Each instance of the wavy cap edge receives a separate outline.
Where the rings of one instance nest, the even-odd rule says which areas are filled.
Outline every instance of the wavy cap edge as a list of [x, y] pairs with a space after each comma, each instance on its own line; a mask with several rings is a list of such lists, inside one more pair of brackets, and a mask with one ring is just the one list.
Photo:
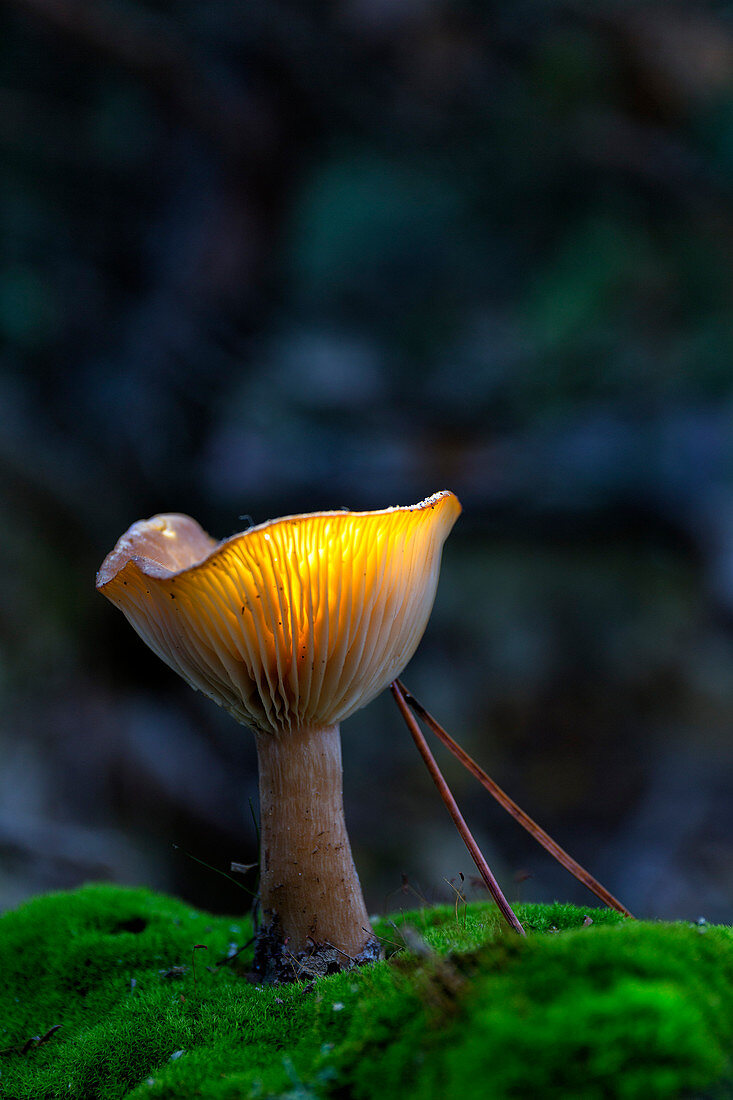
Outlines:
[[[96, 575], [96, 589], [102, 592], [128, 564], [132, 564], [143, 574], [161, 580], [177, 577], [182, 574], [205, 567], [234, 543], [282, 524], [289, 524], [323, 518], [348, 516], [356, 518], [422, 511], [432, 508], [440, 501], [451, 499], [454, 506], [452, 525], [462, 512], [462, 506], [452, 490], [440, 490], [414, 505], [398, 505], [376, 510], [355, 511], [344, 509], [292, 514], [268, 520], [216, 541], [191, 517], [183, 513], [157, 513], [148, 519], [135, 521], [118, 540], [114, 548], [105, 558]], [[202, 554], [192, 553], [190, 563], [172, 569], [139, 551], [156, 534], [160, 548], [171, 549], [161, 540], [169, 538], [167, 531], [174, 530], [179, 526], [187, 531]]]

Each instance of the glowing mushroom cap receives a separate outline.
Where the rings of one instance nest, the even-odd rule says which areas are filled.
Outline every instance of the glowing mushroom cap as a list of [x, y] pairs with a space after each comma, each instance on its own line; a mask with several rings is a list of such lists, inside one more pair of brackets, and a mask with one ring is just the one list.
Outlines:
[[454, 494], [444, 490], [415, 505], [372, 512], [326, 512], [290, 516], [264, 523], [217, 543], [190, 517], [169, 513], [133, 524], [106, 558], [97, 576], [97, 588], [119, 607], [147, 644], [191, 685], [227, 709], [235, 718], [260, 730], [276, 733], [298, 727], [337, 724], [372, 699], [404, 669], [423, 635], [435, 597], [443, 544], [462, 508]]

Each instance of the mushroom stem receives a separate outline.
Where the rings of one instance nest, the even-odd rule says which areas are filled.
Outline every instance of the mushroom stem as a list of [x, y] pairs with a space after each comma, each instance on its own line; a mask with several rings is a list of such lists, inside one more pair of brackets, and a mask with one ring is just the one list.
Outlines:
[[379, 947], [371, 929], [351, 851], [343, 812], [340, 728], [337, 724], [318, 728], [301, 727], [283, 735], [261, 732], [257, 734], [261, 820], [260, 899], [262, 918], [254, 969], [265, 980], [284, 981], [342, 969], [378, 957]]

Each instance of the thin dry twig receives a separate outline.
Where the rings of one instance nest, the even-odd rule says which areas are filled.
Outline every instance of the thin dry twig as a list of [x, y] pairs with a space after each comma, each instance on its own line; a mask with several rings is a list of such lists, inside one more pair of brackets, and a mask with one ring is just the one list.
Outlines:
[[482, 784], [503, 808], [540, 844], [563, 866], [608, 906], [632, 919], [634, 915], [558, 844], [524, 811], [509, 797], [429, 713], [407, 688], [398, 679], [396, 683], [407, 703], [449, 750]]
[[24, 1056], [50, 1040], [63, 1025], [59, 1023], [54, 1025], [50, 1028], [42, 1035], [35, 1035], [26, 1040], [23, 1044], [14, 1045], [0, 1050], [0, 1056], [7, 1056], [20, 1054]]
[[208, 951], [208, 946], [201, 944], [194, 944], [192, 950], [192, 967], [194, 987], [196, 989], [197, 981], [195, 962], [195, 952], [200, 949]]
[[256, 936], [252, 936], [249, 940], [216, 962], [213, 967], [206, 968], [213, 972], [217, 968], [231, 964], [242, 952], [255, 943]]
[[490, 893], [509, 926], [520, 935], [526, 934], [522, 926], [505, 897], [470, 831], [446, 782], [408, 705], [399, 682], [395, 681], [390, 687], [404, 720], [450, 814], [474, 862]]

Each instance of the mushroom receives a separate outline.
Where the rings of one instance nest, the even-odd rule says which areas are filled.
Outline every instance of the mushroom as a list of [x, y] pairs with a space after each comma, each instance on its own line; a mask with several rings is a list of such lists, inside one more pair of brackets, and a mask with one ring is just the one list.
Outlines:
[[294, 515], [264, 523], [217, 543], [190, 516], [164, 514], [133, 524], [106, 558], [97, 576], [97, 588], [120, 608], [145, 642], [188, 682], [254, 730], [258, 754], [261, 826], [260, 911], [254, 969], [262, 980], [281, 981], [344, 968], [377, 958], [380, 949], [371, 929], [352, 856], [343, 813], [340, 723], [375, 697], [402, 672], [423, 635], [435, 596], [443, 544], [462, 508], [453, 493], [444, 490], [415, 505], [370, 512], [339, 511]]

